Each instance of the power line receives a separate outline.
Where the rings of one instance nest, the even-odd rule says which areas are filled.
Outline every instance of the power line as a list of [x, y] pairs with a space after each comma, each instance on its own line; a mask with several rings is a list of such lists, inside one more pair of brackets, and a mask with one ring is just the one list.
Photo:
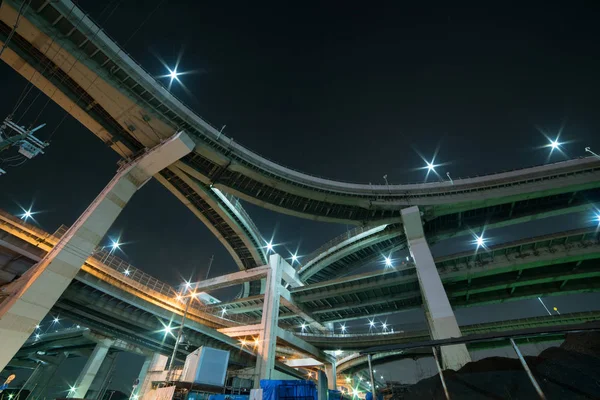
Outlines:
[[23, 0], [19, 9], [15, 22], [15, 24], [12, 29], [2, 47], [0, 50], [0, 56], [1, 56], [11, 40], [17, 29], [20, 19], [24, 12], [26, 7], [28, 6], [31, 1], [32, 0]]

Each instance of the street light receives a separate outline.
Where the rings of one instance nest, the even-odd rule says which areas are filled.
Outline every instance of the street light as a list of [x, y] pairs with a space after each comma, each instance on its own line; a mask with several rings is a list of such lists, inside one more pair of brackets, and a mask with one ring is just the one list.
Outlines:
[[477, 248], [484, 246], [485, 240], [483, 237], [484, 236], [477, 236], [476, 239]]
[[33, 216], [32, 215], [31, 209], [28, 210], [25, 210], [23, 214], [19, 217], [25, 221]]

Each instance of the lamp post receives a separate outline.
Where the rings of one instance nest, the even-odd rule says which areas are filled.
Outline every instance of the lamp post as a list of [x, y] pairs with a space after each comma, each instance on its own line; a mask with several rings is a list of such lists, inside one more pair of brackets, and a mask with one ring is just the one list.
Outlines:
[[173, 368], [174, 362], [179, 345], [181, 338], [185, 321], [187, 316], [192, 299], [197, 295], [195, 291], [190, 294], [186, 296], [181, 297], [187, 297], [187, 301], [185, 309], [179, 329], [176, 337], [176, 341], [173, 350], [169, 364], [166, 382], [171, 382], [172, 380]]

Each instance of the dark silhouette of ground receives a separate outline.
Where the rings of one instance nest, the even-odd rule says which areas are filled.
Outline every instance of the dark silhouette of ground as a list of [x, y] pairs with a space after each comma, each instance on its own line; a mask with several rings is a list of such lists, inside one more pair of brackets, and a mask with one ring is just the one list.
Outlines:
[[[561, 346], [546, 349], [536, 357], [524, 357], [548, 400], [593, 399], [600, 399], [600, 332], [568, 334]], [[466, 365], [458, 371], [446, 370], [444, 374], [449, 391], [452, 400], [471, 399], [520, 399], [527, 400], [539, 398], [519, 360], [501, 357], [490, 357]], [[439, 376], [435, 375], [408, 387], [405, 392], [394, 396], [391, 400], [418, 400], [445, 399]]]

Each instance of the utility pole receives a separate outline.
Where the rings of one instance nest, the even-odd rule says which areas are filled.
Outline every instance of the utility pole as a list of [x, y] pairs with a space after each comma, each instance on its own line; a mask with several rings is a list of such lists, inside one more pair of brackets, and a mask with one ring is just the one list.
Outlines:
[[[169, 365], [166, 381], [170, 382], [172, 381], [173, 371], [174, 362], [180, 342], [182, 338], [183, 330], [190, 306], [193, 300], [197, 294], [194, 287], [194, 291], [187, 295], [187, 302], [178, 332], [172, 355], [170, 360]], [[206, 277], [207, 279], [214, 259], [214, 255], [212, 255], [209, 261], [209, 263]]]

